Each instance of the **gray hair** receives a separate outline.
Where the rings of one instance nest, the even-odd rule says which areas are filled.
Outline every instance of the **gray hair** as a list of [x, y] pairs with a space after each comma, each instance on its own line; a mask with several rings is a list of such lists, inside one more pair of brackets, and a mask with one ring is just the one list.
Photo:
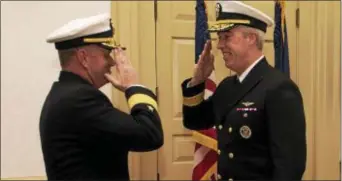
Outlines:
[[243, 28], [245, 32], [244, 32], [246, 36], [248, 33], [252, 33], [256, 35], [256, 45], [259, 50], [263, 50], [264, 41], [265, 37], [265, 33], [262, 31], [258, 29], [246, 26], [240, 25], [242, 26], [238, 26]]
[[71, 58], [75, 55], [76, 51], [76, 49], [74, 48], [70, 48], [72, 49], [60, 50], [58, 52], [60, 63], [60, 65], [63, 67], [67, 65], [70, 61]]

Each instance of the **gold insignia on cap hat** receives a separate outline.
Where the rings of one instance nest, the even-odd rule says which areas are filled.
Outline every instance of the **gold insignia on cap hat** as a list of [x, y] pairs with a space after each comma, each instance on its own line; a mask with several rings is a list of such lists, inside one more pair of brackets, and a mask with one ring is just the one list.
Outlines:
[[215, 24], [211, 25], [208, 29], [210, 31], [223, 31], [228, 29], [232, 27], [233, 26], [235, 25], [233, 24]]
[[244, 20], [232, 19], [230, 20], [222, 20], [216, 21], [216, 23], [210, 26], [209, 31], [223, 31], [228, 30], [228, 29], [233, 27], [234, 26], [236, 25], [234, 24], [246, 24], [246, 25], [250, 24], [250, 21], [248, 20]]

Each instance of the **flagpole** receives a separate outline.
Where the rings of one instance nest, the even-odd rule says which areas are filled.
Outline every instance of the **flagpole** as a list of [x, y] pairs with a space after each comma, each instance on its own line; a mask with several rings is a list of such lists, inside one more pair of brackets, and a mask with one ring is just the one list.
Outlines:
[[[157, 43], [157, 0], [154, 0], [154, 28], [155, 32], [154, 34], [155, 38], [154, 41], [155, 49], [156, 49]], [[157, 176], [157, 181], [160, 181], [159, 164], [159, 150], [157, 150], [156, 157], [156, 163], [157, 167], [156, 169], [157, 173], [156, 178]], [[158, 76], [155, 76], [156, 87], [155, 88], [155, 92], [157, 100], [158, 104], [159, 103], [158, 84]], [[155, 66], [156, 70], [155, 70], [157, 73], [157, 62], [158, 64], [157, 57], [157, 51], [155, 51], [154, 57], [155, 59]]]

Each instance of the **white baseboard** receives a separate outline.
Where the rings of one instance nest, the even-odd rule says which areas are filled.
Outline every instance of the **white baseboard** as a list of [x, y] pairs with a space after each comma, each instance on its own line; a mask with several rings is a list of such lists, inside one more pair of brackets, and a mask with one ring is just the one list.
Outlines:
[[47, 180], [47, 177], [45, 176], [32, 176], [28, 177], [15, 177], [5, 178], [1, 178], [1, 180]]

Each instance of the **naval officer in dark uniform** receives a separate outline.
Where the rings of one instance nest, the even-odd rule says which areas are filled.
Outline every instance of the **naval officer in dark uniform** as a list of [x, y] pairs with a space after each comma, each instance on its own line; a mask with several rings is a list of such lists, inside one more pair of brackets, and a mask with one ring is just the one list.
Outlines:
[[[47, 176], [48, 180], [129, 180], [128, 159], [128, 151], [134, 151], [140, 152], [156, 150], [163, 145], [163, 132], [160, 118], [158, 112], [158, 107], [154, 93], [146, 87], [139, 85], [137, 73], [130, 63], [123, 50], [114, 43], [113, 36], [114, 31], [110, 19], [110, 15], [106, 13], [90, 17], [73, 20], [50, 34], [46, 41], [54, 44], [58, 52], [62, 69], [58, 80], [54, 82], [43, 106], [40, 119], [40, 130], [41, 142]], [[108, 82], [112, 83], [114, 87], [125, 93], [130, 110], [128, 114], [114, 107], [109, 99], [98, 89]], [[117, 77], [112, 77], [110, 70], [115, 65]]]
[[216, 126], [218, 141], [218, 180], [301, 180], [306, 167], [306, 127], [302, 96], [298, 86], [284, 74], [270, 66], [262, 52], [265, 33], [267, 28], [273, 24], [273, 20], [262, 12], [241, 2], [233, 1], [221, 1], [216, 4], [217, 22], [208, 29], [212, 32], [217, 32], [218, 36], [217, 48], [222, 52], [225, 66], [234, 71], [236, 75], [226, 77], [218, 86], [214, 94], [208, 99], [203, 99], [206, 78], [211, 74], [214, 67], [214, 58], [211, 52], [211, 42], [208, 41], [201, 55], [193, 76], [182, 83], [183, 103], [183, 123], [186, 128], [193, 130], [207, 129]]

